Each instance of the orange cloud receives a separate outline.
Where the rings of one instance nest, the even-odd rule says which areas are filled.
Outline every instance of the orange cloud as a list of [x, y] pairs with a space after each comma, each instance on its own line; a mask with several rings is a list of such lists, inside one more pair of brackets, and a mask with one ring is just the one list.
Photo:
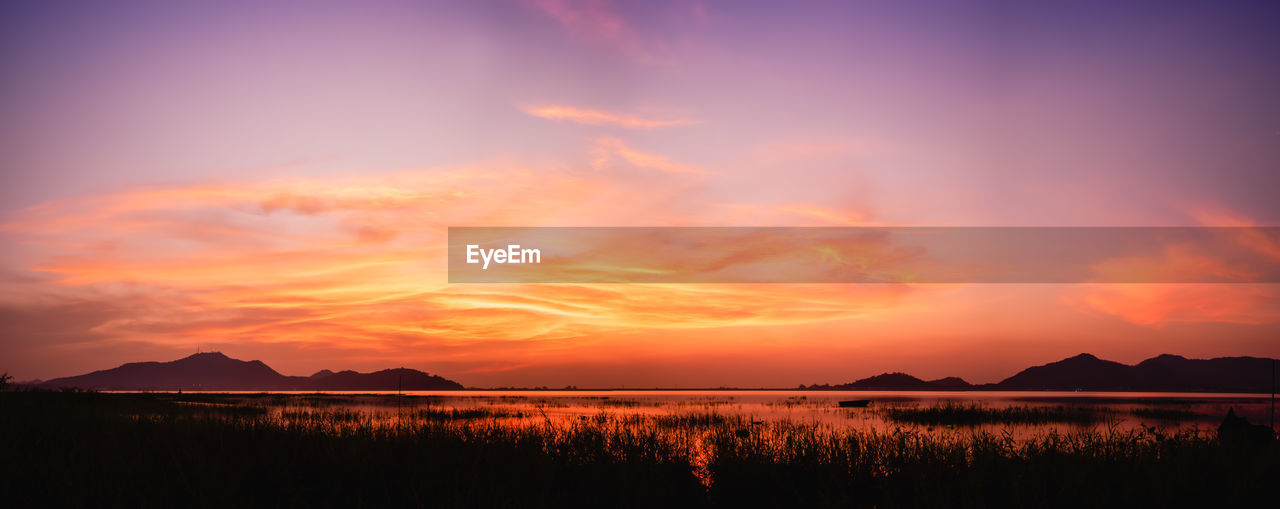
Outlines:
[[1212, 278], [1228, 281], [1246, 282], [1256, 279], [1258, 274], [1245, 265], [1231, 263], [1203, 252], [1190, 244], [1165, 245], [1159, 257], [1147, 256], [1132, 256], [1106, 260], [1095, 265], [1093, 269], [1099, 281], [1144, 281], [1159, 282], [1201, 280]]
[[592, 152], [592, 166], [597, 169], [607, 168], [616, 158], [636, 168], [654, 169], [665, 173], [678, 174], [709, 175], [714, 173], [702, 168], [673, 162], [663, 156], [636, 151], [629, 147], [620, 139], [608, 137], [602, 137], [595, 140]]
[[[140, 190], [47, 203], [11, 216], [0, 227], [8, 250], [0, 274], [24, 274], [8, 282], [0, 296], [0, 312], [29, 331], [64, 310], [77, 310], [75, 319], [48, 329], [49, 350], [87, 348], [89, 344], [143, 344], [183, 350], [197, 344], [253, 344], [295, 348], [337, 348], [369, 355], [392, 355], [410, 350], [438, 361], [478, 367], [502, 362], [513, 350], [492, 345], [518, 343], [525, 359], [562, 356], [568, 341], [584, 341], [599, 334], [811, 323], [849, 318], [891, 308], [914, 289], [901, 284], [855, 288], [833, 285], [448, 285], [445, 281], [445, 232], [450, 225], [565, 225], [690, 224], [720, 209], [712, 204], [680, 206], [687, 188], [674, 179], [636, 188], [612, 173], [490, 168], [343, 177], [281, 179], [200, 186]], [[622, 155], [648, 167], [670, 167], [673, 162]]]
[[1139, 284], [1133, 285], [1114, 284], [1110, 285], [1088, 285], [1085, 295], [1066, 298], [1067, 302], [1080, 308], [1117, 316], [1131, 323], [1147, 326], [1161, 327], [1174, 323], [1197, 323], [1212, 322], [1250, 324], [1268, 324], [1280, 322], [1280, 287], [1267, 284]]
[[[1176, 243], [1167, 245], [1156, 255], [1122, 257], [1104, 261], [1093, 268], [1100, 280], [1128, 280], [1171, 281], [1212, 278], [1227, 282], [1222, 284], [1130, 284], [1086, 285], [1087, 293], [1064, 298], [1067, 303], [1080, 308], [1117, 316], [1133, 324], [1160, 327], [1173, 323], [1198, 323], [1211, 322], [1253, 324], [1280, 323], [1280, 286], [1273, 284], [1245, 284], [1259, 278], [1262, 269], [1280, 260], [1280, 246], [1262, 230], [1250, 227], [1253, 222], [1234, 214], [1219, 211], [1211, 214], [1202, 212], [1197, 215], [1204, 223], [1242, 228], [1223, 231], [1219, 238], [1205, 239], [1209, 244]], [[1208, 251], [1223, 253], [1221, 247], [1236, 248], [1248, 257], [1234, 256], [1230, 261]]]
[[532, 106], [523, 108], [524, 112], [537, 117], [554, 120], [567, 120], [575, 123], [594, 126], [607, 125], [638, 129], [647, 129], [685, 125], [694, 123], [687, 119], [657, 119], [595, 110], [583, 109], [566, 106]]
[[[389, 359], [449, 366], [480, 378], [627, 355], [655, 359], [689, 358], [738, 350], [734, 345], [771, 340], [773, 352], [784, 351], [789, 341], [801, 341], [816, 352], [859, 344], [866, 329], [901, 338], [927, 332], [924, 319], [954, 312], [945, 333], [959, 337], [983, 337], [999, 326], [955, 310], [970, 304], [968, 299], [933, 300], [943, 285], [679, 284], [448, 285], [446, 281], [446, 235], [448, 226], [685, 226], [737, 224], [828, 225], [870, 222], [870, 211], [796, 203], [777, 205], [725, 204], [699, 198], [684, 165], [635, 151], [617, 139], [602, 139], [595, 170], [483, 166], [347, 176], [253, 180], [213, 185], [144, 189], [50, 202], [6, 217], [0, 225], [0, 281], [0, 345], [11, 359], [21, 344], [27, 358], [60, 358], [80, 352], [148, 351], [161, 358], [202, 345], [225, 345], [286, 362], [309, 351], [330, 360], [317, 367], [350, 367], [354, 359], [369, 359], [367, 367], [383, 367]], [[1062, 305], [1056, 294], [1045, 300], [1074, 316], [1076, 309], [1110, 314], [1145, 325], [1208, 321], [1269, 325], [1280, 321], [1275, 285], [1096, 285]], [[791, 256], [805, 256], [854, 270], [901, 268], [901, 255], [890, 246], [837, 244], [801, 249], [780, 239], [763, 239], [711, 264], [673, 269], [713, 271]], [[637, 187], [634, 175], [609, 170], [614, 164], [656, 169]], [[660, 257], [662, 246], [652, 252], [658, 261], [679, 262], [681, 256]]]

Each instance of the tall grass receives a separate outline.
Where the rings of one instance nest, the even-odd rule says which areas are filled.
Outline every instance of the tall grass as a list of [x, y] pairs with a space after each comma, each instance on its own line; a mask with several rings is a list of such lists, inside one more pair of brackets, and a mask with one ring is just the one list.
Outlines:
[[1070, 406], [1066, 405], [1046, 406], [1019, 406], [989, 407], [976, 403], [962, 403], [948, 402], [924, 407], [887, 407], [876, 409], [877, 413], [890, 420], [905, 423], [925, 425], [970, 425], [993, 424], [1041, 424], [1056, 423], [1091, 424], [1099, 422], [1108, 417], [1111, 413], [1105, 409], [1091, 406]]
[[1274, 444], [1254, 451], [1226, 449], [1209, 435], [1196, 430], [1185, 430], [1172, 435], [1140, 429], [1044, 433], [1036, 438], [1015, 440], [1009, 434], [984, 432], [948, 433], [853, 431], [826, 432], [811, 425], [781, 425], [769, 429], [749, 428], [716, 430], [711, 498], [721, 505], [785, 506], [801, 500], [805, 506], [843, 507], [1101, 507], [1226, 506], [1270, 493], [1269, 487], [1280, 472], [1280, 452]]
[[60, 393], [0, 393], [0, 454], [5, 459], [0, 475], [0, 507], [102, 506], [209, 507], [248, 506], [315, 506], [548, 507], [583, 506], [655, 507], [703, 504], [705, 492], [679, 448], [664, 444], [662, 435], [639, 428], [616, 429], [584, 424], [553, 429], [506, 427], [479, 420], [464, 421], [417, 419], [404, 426], [388, 426], [371, 417], [352, 415], [341, 409], [308, 414], [304, 419], [280, 419], [259, 415], [232, 415], [210, 419], [205, 408], [193, 408], [159, 395]]
[[302, 409], [286, 398], [281, 414], [221, 409], [273, 407], [261, 400], [211, 397], [197, 406], [166, 395], [59, 393], [4, 393], [0, 395], [0, 452], [5, 460], [0, 475], [0, 501], [5, 507], [76, 506], [232, 506], [627, 507], [1077, 507], [1084, 506], [1229, 505], [1270, 494], [1272, 480], [1280, 476], [1280, 452], [1275, 445], [1238, 450], [1221, 446], [1211, 435], [1192, 429], [1167, 436], [1150, 430], [1050, 432], [1028, 439], [978, 431], [935, 433], [908, 431], [878, 432], [790, 422], [753, 422], [748, 418], [710, 413], [643, 415], [603, 412], [583, 419], [529, 420], [518, 426], [487, 418], [444, 418], [444, 410], [406, 412], [403, 420], [388, 421], [373, 413], [337, 408]]

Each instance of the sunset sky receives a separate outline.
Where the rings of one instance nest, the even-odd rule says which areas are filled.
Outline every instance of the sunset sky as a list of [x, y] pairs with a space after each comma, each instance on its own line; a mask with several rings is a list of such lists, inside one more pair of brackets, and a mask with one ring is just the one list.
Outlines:
[[[0, 368], [21, 380], [66, 376], [140, 360], [172, 360], [202, 349], [263, 361], [287, 375], [327, 369], [417, 368], [473, 386], [773, 386], [846, 382], [888, 370], [990, 383], [1025, 367], [1085, 352], [1128, 363], [1168, 352], [1192, 357], [1280, 355], [1280, 284], [784, 284], [450, 285], [446, 277], [446, 230], [455, 226], [1280, 226], [1280, 4], [1260, 2], [720, 2], [483, 0], [448, 2], [3, 2], [0, 8]], [[1173, 248], [1132, 264], [1175, 270], [1223, 265]], [[1256, 252], [1280, 261], [1280, 245], [1255, 242]]]

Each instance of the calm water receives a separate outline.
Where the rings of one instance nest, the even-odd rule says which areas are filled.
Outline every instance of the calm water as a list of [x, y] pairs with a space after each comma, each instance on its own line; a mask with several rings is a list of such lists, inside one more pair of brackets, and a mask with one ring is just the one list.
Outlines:
[[[1009, 432], [1022, 437], [1053, 429], [1060, 431], [1105, 428], [1131, 429], [1140, 426], [1171, 430], [1188, 428], [1214, 429], [1230, 409], [1256, 423], [1269, 424], [1272, 414], [1269, 394], [1031, 392], [763, 391], [615, 391], [405, 391], [399, 398], [395, 392], [278, 392], [265, 396], [243, 396], [265, 406], [275, 417], [287, 420], [313, 411], [342, 409], [379, 422], [393, 423], [420, 411], [465, 413], [467, 419], [516, 426], [571, 423], [591, 419], [642, 420], [669, 417], [719, 416], [744, 419], [763, 426], [783, 422], [813, 424], [832, 429], [873, 429], [886, 431], [899, 428], [930, 432], [978, 430]], [[974, 424], [959, 422], [914, 422], [899, 417], [905, 413], [937, 407], [959, 406], [968, 413], [999, 409], [1050, 410], [1067, 415], [1086, 415], [1090, 418], [1032, 423], [1003, 421]], [[839, 408], [838, 400], [871, 400], [868, 408]]]

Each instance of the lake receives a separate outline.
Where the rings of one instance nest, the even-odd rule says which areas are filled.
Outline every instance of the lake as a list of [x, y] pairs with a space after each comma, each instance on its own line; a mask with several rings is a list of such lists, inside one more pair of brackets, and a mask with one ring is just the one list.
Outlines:
[[[831, 430], [855, 429], [887, 432], [897, 429], [934, 433], [981, 431], [1009, 433], [1017, 437], [1033, 436], [1049, 431], [1158, 429], [1163, 430], [1214, 430], [1229, 410], [1256, 423], [1270, 424], [1272, 401], [1267, 394], [1064, 392], [1033, 392], [717, 390], [501, 391], [476, 391], [334, 392], [227, 393], [221, 402], [260, 406], [272, 416], [285, 421], [310, 418], [339, 409], [358, 420], [391, 425], [422, 416], [486, 422], [512, 426], [561, 425], [589, 419], [618, 419], [641, 425], [646, 420], [735, 418], [755, 425], [800, 424]], [[838, 400], [871, 400], [868, 408], [839, 408]]]

